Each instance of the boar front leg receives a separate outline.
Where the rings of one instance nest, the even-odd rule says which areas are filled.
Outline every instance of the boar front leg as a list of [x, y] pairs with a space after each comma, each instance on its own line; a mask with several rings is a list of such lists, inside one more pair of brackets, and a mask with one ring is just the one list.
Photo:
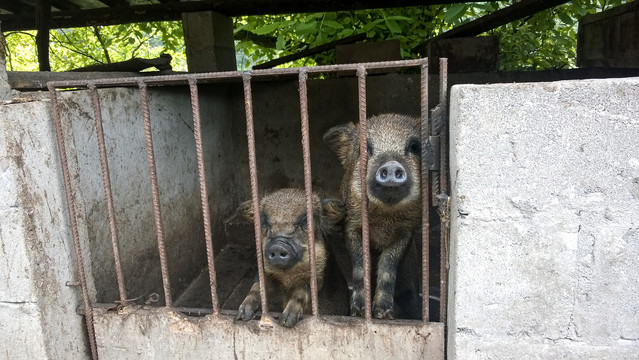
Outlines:
[[260, 307], [260, 296], [259, 283], [256, 279], [249, 292], [240, 306], [238, 312], [236, 316], [236, 320], [242, 320], [247, 321], [252, 319], [256, 316], [256, 312]]
[[280, 320], [280, 324], [287, 327], [292, 327], [296, 325], [304, 311], [307, 308], [310, 301], [310, 288], [309, 284], [304, 284], [303, 286], [292, 291], [291, 295], [283, 312]]
[[352, 266], [353, 287], [350, 305], [350, 316], [363, 316], [364, 314], [365, 301], [363, 280], [364, 276], [363, 263], [363, 254], [362, 241], [358, 231], [355, 229], [346, 232], [346, 241], [347, 249], [350, 254]]
[[398, 267], [405, 254], [410, 238], [407, 236], [403, 236], [385, 249], [380, 255], [377, 268], [377, 281], [373, 303], [373, 317], [381, 319], [394, 319], [395, 315], [393, 310], [394, 302], [394, 294]]

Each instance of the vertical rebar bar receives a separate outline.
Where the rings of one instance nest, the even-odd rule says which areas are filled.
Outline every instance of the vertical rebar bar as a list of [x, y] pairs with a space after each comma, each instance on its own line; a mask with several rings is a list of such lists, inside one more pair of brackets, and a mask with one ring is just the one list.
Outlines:
[[163, 226], [161, 214], [159, 194], [153, 146], [152, 133], [150, 121], [150, 114], [148, 100], [147, 85], [141, 79], [138, 83], [141, 101], [141, 108], [143, 116], [146, 147], [147, 159], [149, 170], [151, 188], [158, 247], [165, 300], [165, 306], [170, 307], [172, 306], [171, 290], [166, 255]]
[[315, 229], [314, 220], [311, 171], [310, 149], [308, 104], [307, 93], [307, 83], [308, 75], [306, 71], [300, 71], [299, 76], [299, 86], [300, 106], [303, 156], [304, 179], [306, 200], [306, 204], [310, 266], [310, 271], [311, 279], [310, 283], [311, 293], [311, 306], [313, 316], [318, 316], [318, 291], [315, 252]]
[[246, 130], [248, 146], [248, 156], [253, 212], [256, 251], [258, 270], [258, 276], [262, 313], [261, 324], [268, 325], [272, 322], [268, 312], [268, 306], [263, 263], [262, 238], [258, 186], [254, 129], [253, 116], [253, 110], [251, 80], [251, 76], [250, 72], [245, 72], [242, 76], [244, 93], [246, 120]]
[[366, 181], [367, 165], [367, 114], [366, 91], [366, 71], [365, 67], [361, 66], [357, 68], [358, 88], [359, 118], [359, 141], [360, 165], [361, 199], [362, 241], [363, 282], [365, 303], [365, 319], [369, 320], [372, 318], [371, 303], [371, 271], [370, 250], [369, 227], [368, 204]]
[[448, 70], [447, 58], [440, 58], [440, 75], [439, 102], [445, 109], [445, 120], [442, 127], [441, 146], [442, 151], [440, 153], [440, 191], [448, 194], [448, 180], [447, 176], [448, 164], [448, 84]]
[[200, 189], [200, 196], [204, 230], [209, 276], [209, 283], [211, 295], [213, 315], [218, 315], [219, 309], [217, 290], [217, 282], [214, 261], [214, 251], [212, 237], [210, 213], [206, 180], [206, 171], [203, 152], [201, 119], [199, 105], [199, 96], [198, 92], [197, 81], [194, 76], [190, 76], [189, 81], [190, 95], [193, 119], [193, 129], [195, 142], [198, 171], [198, 178]]
[[440, 146], [440, 169], [439, 173], [440, 193], [445, 197], [444, 204], [440, 205], [442, 210], [440, 215], [442, 219], [440, 239], [441, 237], [440, 280], [440, 322], [446, 322], [447, 310], [447, 288], [449, 261], [448, 260], [448, 239], [450, 222], [448, 188], [448, 179], [447, 175], [448, 167], [448, 88], [447, 74], [448, 76], [447, 58], [440, 58], [440, 92], [439, 101], [445, 110], [444, 120], [442, 128]]
[[101, 170], [103, 179], [108, 216], [109, 225], [115, 264], [116, 275], [121, 303], [125, 304], [127, 298], [123, 273], [121, 265], [121, 261], [114, 206], [112, 196], [112, 189], [110, 179], [106, 148], [103, 129], [103, 125], [100, 102], [97, 90], [94, 83], [89, 83], [88, 87], [92, 101], [94, 113], [96, 130], [101, 164]]
[[56, 90], [54, 86], [48, 84], [55, 130], [62, 169], [65, 192], [73, 241], [79, 280], [81, 287], [82, 296], [89, 343], [92, 357], [94, 360], [98, 359], [93, 318], [93, 309], [89, 298], [88, 289], [77, 223], [76, 216], [75, 202], [69, 169], [67, 156], [62, 127], [58, 106]]
[[430, 183], [429, 178], [430, 171], [427, 162], [429, 136], [430, 132], [428, 90], [428, 60], [427, 58], [421, 66], [420, 89], [420, 100], [421, 112], [420, 116], [421, 144], [421, 179], [420, 183], [422, 198], [422, 319], [425, 323], [429, 321], [429, 258], [430, 226], [430, 192], [429, 187]]

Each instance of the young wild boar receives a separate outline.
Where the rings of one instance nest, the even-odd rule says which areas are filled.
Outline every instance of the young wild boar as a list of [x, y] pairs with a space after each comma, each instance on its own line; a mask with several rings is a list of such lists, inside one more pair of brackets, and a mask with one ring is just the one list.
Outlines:
[[[368, 163], [366, 177], [369, 218], [369, 233], [374, 291], [371, 314], [376, 318], [392, 319], [396, 317], [419, 319], [421, 314], [420, 287], [420, 260], [414, 239], [421, 222], [420, 175], [420, 132], [419, 119], [397, 114], [384, 114], [370, 118], [367, 122], [367, 141]], [[361, 190], [359, 158], [359, 126], [350, 123], [331, 128], [324, 136], [324, 141], [335, 152], [346, 171], [342, 183], [341, 190], [346, 209], [344, 236], [353, 267], [353, 288], [350, 305], [351, 316], [362, 316], [364, 311], [361, 199]]]
[[[309, 313], [311, 304], [310, 281], [310, 267], [307, 225], [306, 200], [304, 191], [300, 189], [282, 189], [263, 197], [260, 202], [260, 214], [262, 233], [262, 244], [267, 293], [268, 299], [273, 299], [273, 295], [281, 295], [284, 309], [279, 324], [289, 327], [294, 326], [304, 312]], [[348, 289], [345, 280], [332, 257], [330, 248], [327, 244], [328, 238], [339, 233], [339, 226], [344, 214], [342, 201], [328, 199], [322, 200], [314, 194], [313, 199], [315, 238], [315, 247], [319, 310], [321, 314], [342, 315], [347, 314], [348, 302]], [[259, 284], [257, 279], [240, 307], [236, 319], [249, 320], [255, 316], [260, 304]], [[238, 210], [248, 220], [253, 221], [253, 211], [250, 200], [243, 203]]]

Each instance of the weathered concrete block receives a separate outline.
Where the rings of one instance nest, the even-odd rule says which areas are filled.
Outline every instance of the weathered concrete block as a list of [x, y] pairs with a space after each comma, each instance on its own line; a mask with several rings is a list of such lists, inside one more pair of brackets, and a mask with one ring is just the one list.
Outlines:
[[65, 285], [76, 280], [75, 263], [72, 258], [73, 249], [64, 202], [64, 194], [58, 167], [59, 163], [48, 103], [44, 100], [32, 102], [0, 105], [0, 192], [0, 325], [0, 357], [10, 359], [61, 359], [68, 358], [81, 359], [86, 357], [86, 347], [82, 317], [75, 313], [80, 303], [79, 290]]
[[630, 359], [639, 355], [639, 157], [639, 78], [477, 86], [465, 85], [453, 87], [451, 93], [451, 176], [452, 186], [451, 271], [448, 332], [449, 336], [448, 354], [451, 359], [598, 358]]
[[[12, 90], [8, 80], [6, 69], [5, 45], [5, 38], [0, 30], [0, 100], [8, 99], [17, 95], [17, 92]], [[1, 23], [0, 26], [1, 29]]]

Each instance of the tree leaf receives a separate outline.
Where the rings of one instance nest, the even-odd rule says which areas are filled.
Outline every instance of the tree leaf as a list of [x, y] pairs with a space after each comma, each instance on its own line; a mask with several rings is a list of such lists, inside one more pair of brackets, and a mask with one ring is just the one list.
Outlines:
[[272, 23], [260, 27], [255, 29], [252, 31], [254, 34], [261, 35], [272, 33], [279, 27], [279, 23]]
[[298, 24], [295, 28], [295, 30], [296, 34], [301, 35], [307, 35], [317, 31], [317, 21], [310, 21], [312, 22], [302, 23]]
[[574, 22], [574, 21], [567, 13], [563, 12], [559, 12], [558, 15], [559, 19], [564, 23], [568, 25], [572, 25]]
[[276, 44], [276, 48], [277, 50], [281, 50], [285, 48], [286, 44], [286, 41], [283, 35], [279, 35], [277, 38]]
[[386, 24], [391, 33], [396, 34], [401, 33], [401, 29], [397, 24], [395, 21], [386, 19]]
[[398, 15], [391, 15], [393, 16], [388, 16], [385, 18], [386, 20], [405, 21], [411, 22], [415, 19], [409, 17]]
[[332, 20], [324, 20], [322, 23], [323, 26], [326, 26], [330, 28], [340, 30], [344, 28], [345, 27], [336, 21]]
[[452, 23], [459, 19], [464, 13], [467, 7], [467, 5], [463, 4], [455, 4], [444, 9], [444, 21], [447, 23]]

